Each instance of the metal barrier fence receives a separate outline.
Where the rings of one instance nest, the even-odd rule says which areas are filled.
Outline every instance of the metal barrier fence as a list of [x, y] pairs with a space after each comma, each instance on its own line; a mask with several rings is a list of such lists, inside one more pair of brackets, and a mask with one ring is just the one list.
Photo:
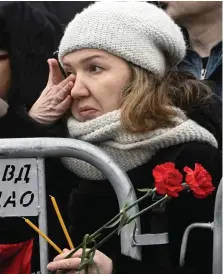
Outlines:
[[[0, 161], [0, 170], [5, 178], [3, 180], [7, 181], [7, 186], [1, 186], [2, 197], [0, 198], [5, 199], [4, 205], [0, 207], [0, 216], [8, 217], [11, 216], [38, 216], [39, 220], [39, 227], [43, 232], [47, 234], [46, 198], [45, 187], [44, 157], [74, 157], [85, 161], [93, 165], [99, 169], [111, 183], [114, 189], [118, 199], [120, 209], [124, 207], [126, 200], [130, 203], [134, 202], [136, 198], [131, 182], [126, 174], [116, 165], [114, 161], [98, 148], [88, 143], [76, 140], [59, 138], [28, 138], [26, 139], [1, 139], [0, 146], [0, 158], [5, 158]], [[141, 257], [140, 246], [132, 245], [130, 240], [134, 229], [134, 224], [131, 223], [121, 230], [121, 249], [122, 253], [140, 260]], [[40, 237], [40, 252], [41, 274], [47, 274], [46, 266], [48, 262], [47, 257], [48, 252], [46, 241]], [[13, 211], [8, 209], [9, 202], [7, 196], [11, 190], [15, 199], [15, 207]], [[139, 213], [137, 204], [131, 210], [131, 214]], [[136, 221], [137, 230], [140, 234], [140, 221], [138, 217]], [[18, 182], [24, 180], [29, 180], [29, 183], [18, 186]]]
[[[23, 139], [1, 139], [0, 144], [0, 177], [2, 173], [0, 192], [0, 196], [2, 204], [0, 202], [0, 216], [6, 217], [17, 216], [38, 216], [40, 230], [47, 234], [47, 220], [46, 203], [45, 180], [45, 170], [44, 157], [73, 157], [88, 162], [100, 170], [110, 182], [116, 194], [120, 209], [122, 209], [127, 201], [131, 203], [137, 199], [131, 182], [128, 177], [109, 156], [95, 146], [85, 142], [66, 138], [25, 138]], [[121, 253], [139, 260], [141, 259], [141, 246], [146, 245], [151, 245], [168, 244], [168, 233], [148, 234], [140, 235], [141, 231], [140, 226], [140, 218], [137, 218], [135, 222], [130, 223], [121, 230]], [[214, 222], [211, 224], [199, 224], [200, 226], [214, 229], [213, 274], [220, 274], [222, 269], [222, 181], [217, 193], [216, 200]], [[47, 274], [48, 251], [47, 242], [40, 237], [40, 270], [42, 274]], [[184, 263], [188, 234], [193, 227], [197, 227], [198, 224], [193, 224], [186, 229], [182, 244], [180, 259], [181, 267]], [[132, 216], [139, 212], [138, 204], [129, 211]], [[136, 229], [134, 240], [133, 235], [135, 223]], [[10, 209], [13, 205], [13, 210]]]
[[222, 179], [219, 185], [216, 196], [214, 214], [214, 221], [211, 223], [195, 223], [190, 225], [185, 231], [183, 236], [180, 254], [180, 266], [184, 266], [185, 262], [186, 251], [189, 233], [190, 233], [192, 229], [196, 228], [200, 228], [211, 229], [213, 232], [213, 259], [212, 274], [222, 274], [222, 186]]

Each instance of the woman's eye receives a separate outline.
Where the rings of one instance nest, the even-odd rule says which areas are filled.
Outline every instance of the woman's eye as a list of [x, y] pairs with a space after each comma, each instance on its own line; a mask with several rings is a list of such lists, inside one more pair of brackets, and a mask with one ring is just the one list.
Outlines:
[[91, 65], [93, 66], [90, 66], [90, 72], [97, 73], [101, 72], [101, 71], [104, 69], [100, 67], [95, 65]]

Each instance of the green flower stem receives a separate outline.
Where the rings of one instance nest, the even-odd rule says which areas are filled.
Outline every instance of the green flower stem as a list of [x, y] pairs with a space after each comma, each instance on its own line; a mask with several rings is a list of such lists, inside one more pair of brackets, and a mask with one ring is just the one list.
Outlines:
[[[134, 206], [145, 199], [146, 198], [153, 195], [151, 194], [154, 194], [155, 190], [156, 189], [151, 189], [153, 190], [149, 191], [143, 196], [128, 206], [126, 206], [123, 210], [104, 225], [92, 234], [89, 236], [89, 240], [93, 240], [98, 236], [101, 231], [105, 229], [105, 228], [113, 223], [118, 220], [119, 217], [125, 212], [129, 210]], [[79, 245], [65, 257], [65, 259], [68, 258], [72, 257], [73, 254], [83, 246], [83, 243], [82, 243]]]
[[[146, 192], [146, 194], [128, 206], [124, 207], [125, 208], [119, 212], [121, 213], [118, 214], [91, 235], [88, 238], [86, 242], [85, 240], [85, 249], [87, 245], [87, 244], [91, 243], [95, 238], [97, 238], [101, 231], [103, 231], [107, 227], [118, 220], [119, 217], [124, 213], [128, 211], [134, 206], [145, 199], [146, 198], [153, 195], [155, 193], [156, 189], [150, 189], [152, 190]], [[97, 249], [105, 242], [110, 239], [113, 235], [117, 233], [120, 228], [118, 227], [117, 227], [108, 235], [104, 238], [86, 253], [84, 257], [87, 258], [93, 252]], [[128, 224], [136, 218], [158, 204], [165, 200], [168, 196], [166, 195], [161, 199], [143, 210], [129, 218], [125, 222], [122, 227], [123, 227]], [[65, 257], [65, 259], [68, 258], [72, 257], [73, 254], [84, 245], [84, 242], [83, 242], [78, 246]], [[67, 273], [66, 269], [65, 271], [60, 272], [63, 274]], [[51, 272], [51, 274], [55, 273]]]
[[128, 223], [126, 224], [128, 224], [133, 220], [149, 210], [155, 206], [159, 204], [168, 198], [170, 197], [167, 195], [165, 195], [165, 196], [156, 202], [144, 209], [139, 212], [128, 219]]
[[[166, 195], [165, 196], [156, 202], [144, 209], [139, 212], [128, 219], [127, 220], [123, 227], [128, 224], [141, 215], [157, 205], [161, 203], [169, 197], [170, 196]], [[86, 253], [86, 257], [87, 259], [89, 255], [97, 249], [108, 240], [115, 234], [118, 232], [119, 228], [118, 226], [116, 229], [115, 229], [108, 235], [98, 243]], [[79, 270], [79, 271], [83, 269], [81, 268], [77, 269]]]
[[[86, 253], [85, 258], [86, 258], [97, 249], [105, 242], [110, 239], [113, 235], [117, 233], [118, 229], [117, 227], [116, 229], [115, 229], [108, 235], [104, 238], [92, 248]], [[60, 273], [62, 274], [66, 274], [68, 271], [65, 270]], [[80, 271], [83, 269], [81, 268], [77, 269]], [[49, 274], [51, 274], [55, 273], [53, 272], [51, 273]], [[83, 259], [84, 261], [84, 258]]]
[[124, 213], [122, 212], [126, 212], [128, 211], [137, 204], [141, 202], [143, 200], [149, 196], [153, 196], [152, 195], [155, 191], [152, 189], [153, 190], [149, 191], [143, 196], [128, 206], [127, 206], [118, 214], [108, 222], [104, 225], [91, 235], [90, 234], [90, 238], [93, 238], [98, 234], [105, 228], [113, 223], [118, 220], [118, 218]]
[[[167, 195], [165, 195], [165, 196], [153, 204], [148, 207], [144, 209], [138, 213], [129, 218], [123, 226], [123, 227], [133, 221], [133, 220], [141, 215], [155, 206], [161, 203], [166, 199], [170, 197]], [[95, 248], [97, 249], [105, 242], [109, 239], [117, 232], [119, 228], [118, 227], [114, 230], [108, 235], [98, 243], [95, 246], [95, 247], [89, 250], [86, 255], [87, 256], [92, 252], [93, 252]]]
[[98, 249], [102, 244], [108, 240], [115, 234], [116, 234], [116, 231], [117, 233], [119, 228], [118, 227], [115, 229], [108, 235], [104, 238], [91, 249], [87, 252], [86, 256], [90, 256], [88, 255], [94, 251], [94, 249]]

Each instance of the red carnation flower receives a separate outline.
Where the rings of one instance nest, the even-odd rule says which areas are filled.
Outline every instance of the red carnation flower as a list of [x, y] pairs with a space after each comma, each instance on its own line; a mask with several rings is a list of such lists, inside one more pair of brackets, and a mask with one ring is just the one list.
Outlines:
[[212, 178], [210, 174], [208, 172], [201, 164], [195, 163], [195, 169], [193, 170], [190, 168], [186, 166], [184, 169], [184, 170], [186, 173], [186, 178], [185, 176], [186, 183], [193, 192], [195, 197], [201, 199], [205, 198], [213, 192], [215, 188], [212, 183]]
[[153, 174], [155, 181], [155, 187], [158, 193], [164, 195], [168, 194], [166, 195], [173, 197], [177, 197], [179, 196], [179, 192], [183, 190], [184, 189], [182, 185], [183, 175], [175, 168], [175, 164], [170, 162], [159, 165], [157, 165], [153, 170]]

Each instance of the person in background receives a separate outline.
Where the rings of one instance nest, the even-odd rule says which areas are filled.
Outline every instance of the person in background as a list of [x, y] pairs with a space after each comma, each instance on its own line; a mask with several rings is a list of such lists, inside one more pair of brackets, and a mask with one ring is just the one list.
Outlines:
[[[27, 135], [42, 135], [39, 129], [36, 130], [35, 125], [29, 117], [28, 112], [43, 90], [46, 84], [48, 77], [49, 67], [46, 60], [52, 56], [57, 47], [62, 34], [62, 30], [59, 23], [53, 15], [45, 16], [26, 2], [12, 2], [0, 6], [0, 71], [0, 98], [6, 102], [8, 106], [7, 114], [0, 121], [0, 138], [24, 137]], [[13, 122], [13, 127], [7, 127]]]
[[[91, 1], [25, 1], [28, 3], [35, 9], [35, 8], [39, 10], [42, 14], [47, 16], [50, 12], [50, 14], [55, 16], [62, 27], [65, 27], [74, 16], [76, 14], [86, 7], [93, 2]], [[0, 1], [0, 10], [2, 5], [5, 5], [10, 3], [12, 1]], [[58, 31], [60, 31], [60, 28], [58, 28]]]
[[[216, 188], [222, 175], [221, 156], [215, 136], [195, 121], [187, 117], [186, 109], [191, 105], [206, 103], [212, 95], [211, 89], [194, 76], [176, 70], [177, 66], [186, 54], [186, 46], [181, 30], [164, 11], [151, 4], [143, 2], [107, 2], [101, 1], [92, 5], [76, 16], [68, 25], [59, 47], [59, 60], [69, 80], [66, 86], [62, 82], [43, 92], [30, 111], [31, 117], [39, 123], [47, 124], [54, 123], [63, 115], [60, 106], [65, 104], [64, 113], [67, 113], [67, 138], [89, 142], [106, 152], [128, 175], [139, 199], [141, 194], [137, 189], [154, 187], [153, 169], [159, 165], [171, 162], [182, 174], [185, 166], [194, 169], [199, 162], [209, 173]], [[191, 192], [182, 192], [179, 197], [168, 202], [164, 212], [160, 215], [161, 226], [154, 223], [159, 213], [155, 212], [148, 212], [141, 216], [142, 233], [157, 233], [167, 232], [169, 241], [168, 245], [146, 246], [142, 247], [142, 261], [137, 261], [120, 252], [120, 239], [117, 235], [101, 246], [100, 251], [106, 255], [105, 260], [110, 268], [105, 271], [110, 274], [113, 268], [114, 273], [148, 273], [154, 274], [173, 273], [201, 274], [211, 273], [212, 257], [212, 236], [205, 231], [195, 231], [191, 237], [185, 267], [179, 268], [179, 255], [183, 232], [192, 222], [212, 222], [215, 193], [203, 200], [195, 198]], [[73, 180], [76, 184], [71, 192], [68, 211], [72, 226], [71, 233], [75, 246], [81, 243], [85, 234], [91, 234], [119, 212], [117, 199], [110, 183], [98, 169], [82, 160], [66, 157], [61, 159], [62, 163], [73, 176]], [[48, 266], [49, 270], [70, 269], [72, 274], [77, 272], [81, 254], [79, 252], [76, 259], [66, 260], [59, 267], [56, 261]], [[152, 199], [138, 205], [140, 209], [150, 204]], [[72, 98], [69, 113], [65, 103]], [[50, 60], [51, 64], [58, 67], [57, 60]], [[51, 181], [56, 182], [57, 176], [56, 171]], [[64, 176], [63, 185], [70, 181]], [[110, 232], [108, 228], [103, 236]], [[205, 241], [206, 249], [202, 246]]]
[[56, 16], [57, 19], [64, 28], [74, 16], [78, 13], [84, 8], [86, 8], [90, 3], [91, 5], [92, 1], [32, 1], [30, 2], [29, 2], [32, 6], [38, 8], [43, 14], [47, 12], [47, 13], [51, 13]]
[[192, 105], [187, 109], [188, 117], [197, 121], [200, 125], [204, 126], [215, 135], [218, 141], [220, 150], [222, 150], [222, 1], [162, 1], [158, 2], [171, 18], [183, 28], [184, 32], [184, 36], [187, 41], [187, 50], [185, 58], [179, 63], [178, 68], [180, 71], [192, 73], [198, 79], [202, 80], [211, 87], [214, 93], [210, 99], [205, 104], [197, 104], [196, 107]]
[[167, 14], [181, 26], [185, 28], [188, 34], [188, 45], [187, 54], [178, 67], [183, 71], [188, 71], [194, 74], [200, 80], [206, 79], [212, 82], [216, 94], [221, 98], [222, 96], [222, 1], [161, 1]]
[[[44, 89], [48, 78], [49, 68], [52, 72], [52, 67], [47, 64], [47, 59], [51, 57], [57, 48], [60, 40], [62, 31], [60, 25], [56, 19], [52, 14], [44, 15], [38, 10], [26, 2], [10, 2], [0, 5], [0, 138], [42, 137], [46, 136], [57, 137], [56, 133], [60, 127], [58, 123], [48, 126], [41, 126], [34, 121], [29, 115], [29, 111], [33, 104]], [[14, 218], [10, 217], [4, 218], [0, 218], [0, 274], [6, 274], [11, 273], [15, 274], [20, 273], [27, 274], [39, 270], [39, 266], [38, 235], [24, 223], [23, 218]], [[54, 212], [51, 204], [48, 204], [48, 225], [51, 236], [57, 238], [62, 240], [64, 237]], [[61, 185], [47, 185], [47, 193], [56, 197], [61, 209], [66, 208], [67, 201], [66, 190], [67, 185], [61, 189]], [[54, 75], [50, 74], [48, 86], [54, 83]], [[32, 241], [35, 237], [34, 246], [32, 248]], [[62, 182], [62, 174], [58, 174]], [[37, 218], [30, 218], [35, 222]], [[51, 257], [56, 255], [53, 251]], [[48, 163], [46, 167], [49, 173]], [[32, 258], [32, 268], [30, 263]], [[58, 244], [60, 245], [60, 240], [58, 240]], [[61, 244], [63, 247], [63, 240]]]

